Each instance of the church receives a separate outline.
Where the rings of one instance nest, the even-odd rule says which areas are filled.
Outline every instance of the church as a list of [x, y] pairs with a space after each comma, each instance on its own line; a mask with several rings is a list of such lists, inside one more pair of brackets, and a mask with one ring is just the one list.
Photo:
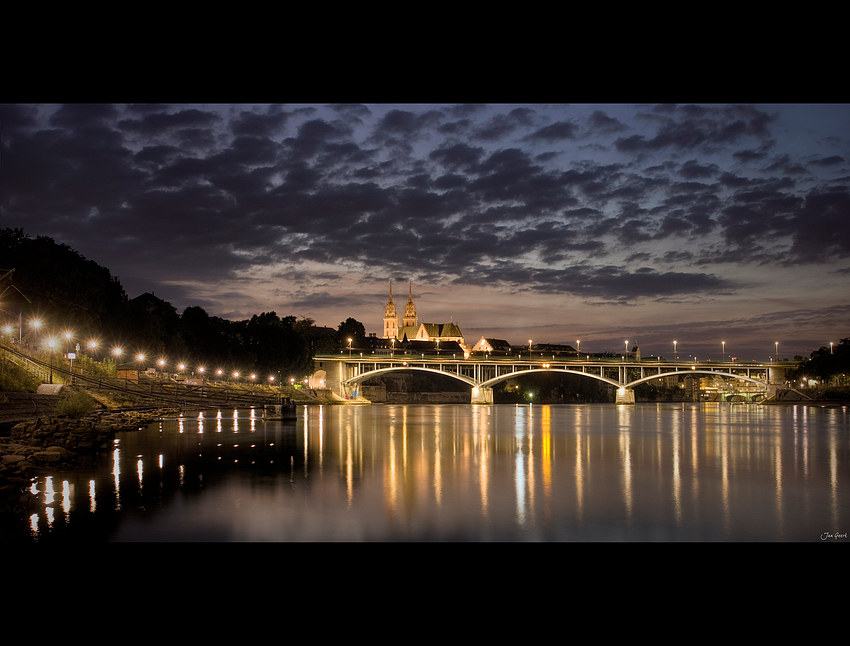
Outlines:
[[462, 333], [457, 324], [452, 322], [439, 324], [419, 323], [414, 302], [412, 298], [412, 282], [410, 282], [409, 296], [400, 326], [397, 310], [392, 298], [392, 284], [390, 283], [389, 299], [385, 308], [383, 338], [400, 342], [425, 341], [439, 343], [456, 342], [461, 348], [466, 349]]

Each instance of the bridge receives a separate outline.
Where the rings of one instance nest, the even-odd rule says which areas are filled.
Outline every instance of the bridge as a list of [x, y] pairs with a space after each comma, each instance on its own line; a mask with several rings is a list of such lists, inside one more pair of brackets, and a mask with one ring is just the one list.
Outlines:
[[522, 375], [541, 372], [577, 375], [605, 383], [615, 388], [615, 403], [620, 404], [635, 404], [635, 386], [655, 380], [700, 375], [722, 376], [750, 384], [763, 394], [771, 387], [784, 382], [785, 370], [794, 366], [786, 364], [763, 364], [736, 362], [706, 362], [698, 363], [606, 359], [596, 360], [550, 360], [545, 356], [522, 359], [510, 357], [494, 357], [462, 359], [442, 357], [408, 355], [390, 356], [350, 356], [344, 354], [315, 356], [316, 371], [309, 379], [309, 387], [319, 389], [329, 389], [339, 396], [348, 399], [358, 398], [360, 391], [360, 385], [368, 379], [394, 371], [420, 371], [448, 376], [467, 384], [471, 390], [471, 403], [493, 404], [493, 387], [500, 382]]

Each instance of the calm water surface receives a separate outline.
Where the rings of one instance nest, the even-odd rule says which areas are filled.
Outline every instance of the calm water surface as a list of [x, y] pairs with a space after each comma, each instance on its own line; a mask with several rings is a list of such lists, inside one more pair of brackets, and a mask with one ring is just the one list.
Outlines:
[[850, 463], [848, 409], [711, 404], [639, 404], [635, 406], [595, 405], [473, 406], [453, 405], [319, 406], [300, 408], [297, 422], [263, 421], [258, 410], [221, 410], [155, 423], [142, 431], [118, 434], [112, 452], [102, 455], [93, 469], [40, 476], [32, 486], [46, 507], [2, 534], [2, 540], [46, 543], [136, 541], [850, 541]]

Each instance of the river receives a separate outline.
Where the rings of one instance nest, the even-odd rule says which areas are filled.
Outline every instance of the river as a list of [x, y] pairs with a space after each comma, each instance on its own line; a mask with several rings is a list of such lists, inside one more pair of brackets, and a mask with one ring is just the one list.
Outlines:
[[631, 405], [399, 405], [299, 406], [297, 422], [265, 421], [252, 409], [208, 411], [152, 424], [142, 431], [118, 433], [113, 448], [88, 469], [44, 474], [31, 487], [45, 506], [0, 533], [0, 541], [53, 544], [121, 542], [410, 541], [652, 541], [847, 542], [850, 529], [850, 412], [847, 408], [667, 403]]

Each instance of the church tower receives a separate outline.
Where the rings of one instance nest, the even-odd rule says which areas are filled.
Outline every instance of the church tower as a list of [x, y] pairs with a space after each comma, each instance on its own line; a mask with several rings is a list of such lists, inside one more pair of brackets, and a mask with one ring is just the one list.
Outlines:
[[392, 297], [392, 285], [390, 281], [390, 288], [389, 299], [386, 308], [384, 319], [384, 331], [383, 338], [390, 339], [398, 338], [398, 315]]
[[405, 308], [405, 311], [403, 321], [403, 327], [407, 328], [410, 327], [416, 327], [418, 320], [415, 307], [412, 298], [412, 280], [410, 286], [409, 298]]

